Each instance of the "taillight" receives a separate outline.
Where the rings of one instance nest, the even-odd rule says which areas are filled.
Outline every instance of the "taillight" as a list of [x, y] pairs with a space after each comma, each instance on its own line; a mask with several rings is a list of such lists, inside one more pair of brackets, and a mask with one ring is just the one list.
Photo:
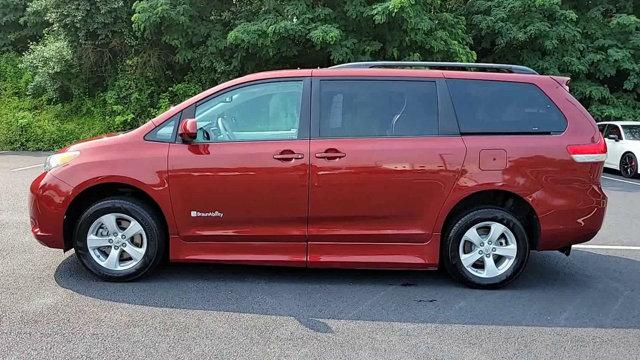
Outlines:
[[605, 161], [607, 154], [607, 148], [606, 143], [600, 133], [598, 133], [598, 141], [597, 143], [578, 145], [568, 145], [567, 150], [571, 156], [574, 161], [579, 162], [601, 162]]

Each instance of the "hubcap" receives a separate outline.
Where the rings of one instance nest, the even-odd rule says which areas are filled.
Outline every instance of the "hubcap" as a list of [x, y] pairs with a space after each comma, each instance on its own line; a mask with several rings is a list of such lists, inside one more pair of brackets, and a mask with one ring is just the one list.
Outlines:
[[507, 271], [514, 263], [517, 252], [517, 246], [515, 237], [510, 229], [500, 223], [490, 221], [480, 223], [468, 229], [464, 235], [459, 247], [459, 255], [462, 263], [466, 270], [476, 276], [484, 278], [492, 278], [500, 275]]
[[147, 241], [146, 234], [140, 224], [134, 219], [127, 215], [119, 213], [111, 213], [102, 216], [93, 222], [87, 234], [87, 246], [92, 258], [100, 265], [111, 270], [126, 270], [138, 264], [144, 256], [147, 246]]

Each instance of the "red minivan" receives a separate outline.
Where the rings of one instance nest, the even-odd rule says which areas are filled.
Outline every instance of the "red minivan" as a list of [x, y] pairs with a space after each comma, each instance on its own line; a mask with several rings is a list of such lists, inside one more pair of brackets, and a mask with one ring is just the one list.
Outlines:
[[32, 232], [38, 241], [51, 248], [74, 249], [81, 263], [102, 280], [130, 281], [150, 272], [160, 261], [233, 263], [324, 268], [434, 269], [442, 265], [453, 277], [472, 287], [493, 288], [508, 284], [524, 270], [530, 250], [559, 250], [568, 255], [572, 245], [592, 239], [602, 226], [607, 200], [599, 184], [607, 147], [592, 117], [568, 91], [568, 78], [540, 75], [528, 68], [514, 65], [406, 62], [350, 63], [326, 69], [273, 71], [250, 75], [221, 84], [176, 106], [133, 131], [73, 145], [46, 159], [45, 170], [31, 185], [30, 210]]

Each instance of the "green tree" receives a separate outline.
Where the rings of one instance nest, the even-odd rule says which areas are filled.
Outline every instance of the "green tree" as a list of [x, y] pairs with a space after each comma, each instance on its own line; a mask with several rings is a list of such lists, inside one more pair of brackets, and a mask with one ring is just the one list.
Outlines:
[[0, 52], [15, 52], [20, 53], [26, 50], [30, 42], [36, 41], [42, 36], [42, 32], [47, 23], [41, 17], [36, 15], [34, 11], [29, 9], [30, 3], [28, 0], [0, 0]]
[[[23, 126], [31, 141], [10, 143], [12, 148], [46, 148], [101, 131], [129, 129], [145, 121], [173, 104], [223, 81], [249, 73], [271, 69], [324, 67], [339, 63], [364, 60], [428, 60], [512, 63], [530, 66], [542, 73], [568, 75], [572, 77], [571, 91], [597, 119], [640, 120], [640, 0], [374, 0], [35, 0], [0, 0], [0, 134], [10, 134], [3, 126]], [[55, 118], [72, 110], [79, 115], [69, 122]], [[48, 139], [40, 143], [31, 143], [43, 135]], [[0, 146], [11, 138], [0, 136]], [[56, 134], [58, 128], [65, 129], [65, 135]]]

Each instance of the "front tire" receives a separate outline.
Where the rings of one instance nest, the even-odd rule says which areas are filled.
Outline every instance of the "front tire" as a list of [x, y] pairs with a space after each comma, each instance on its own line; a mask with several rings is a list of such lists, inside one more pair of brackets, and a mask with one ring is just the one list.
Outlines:
[[505, 286], [517, 278], [524, 269], [529, 255], [529, 244], [526, 232], [520, 221], [511, 213], [501, 208], [487, 207], [469, 211], [457, 219], [447, 233], [443, 246], [442, 260], [447, 271], [453, 278], [472, 288], [492, 289]]
[[636, 156], [632, 152], [627, 152], [622, 155], [619, 166], [622, 175], [627, 178], [633, 178], [637, 175], [638, 171], [638, 164]]
[[101, 279], [109, 281], [129, 281], [145, 275], [152, 271], [162, 260], [166, 241], [166, 235], [157, 211], [137, 199], [120, 197], [114, 197], [102, 200], [89, 207], [78, 220], [74, 233], [74, 248], [77, 256], [82, 264], [89, 270]]

